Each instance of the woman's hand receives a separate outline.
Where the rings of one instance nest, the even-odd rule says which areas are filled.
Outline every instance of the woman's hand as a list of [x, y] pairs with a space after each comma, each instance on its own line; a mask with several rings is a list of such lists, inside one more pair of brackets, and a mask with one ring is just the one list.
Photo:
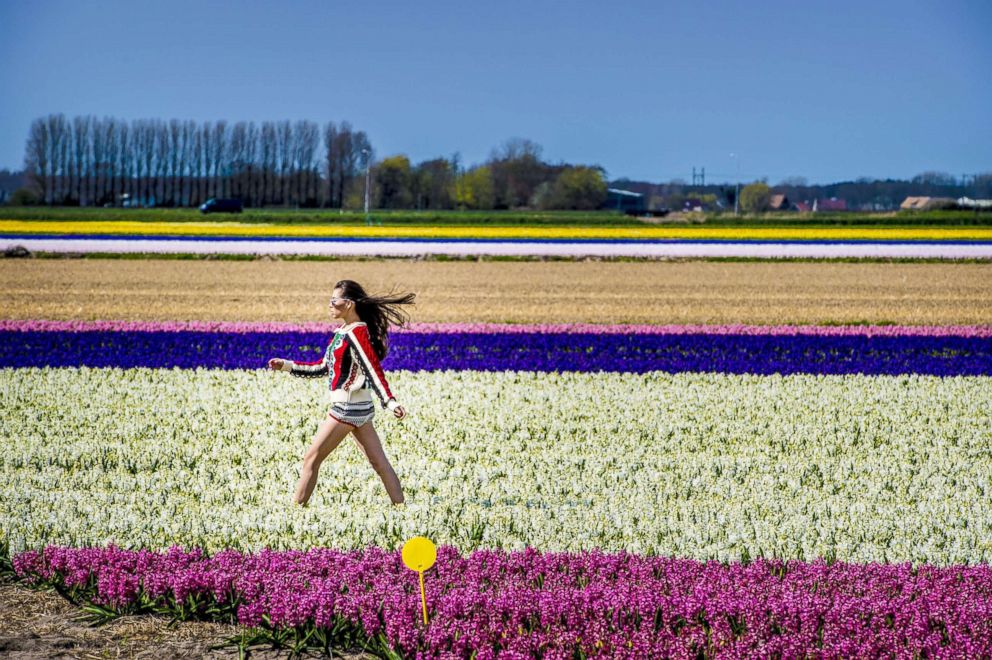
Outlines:
[[407, 414], [403, 406], [396, 406], [393, 411], [393, 414], [399, 419], [403, 419]]
[[277, 358], [273, 358], [268, 361], [268, 368], [274, 370], [282, 370], [284, 362], [284, 360]]

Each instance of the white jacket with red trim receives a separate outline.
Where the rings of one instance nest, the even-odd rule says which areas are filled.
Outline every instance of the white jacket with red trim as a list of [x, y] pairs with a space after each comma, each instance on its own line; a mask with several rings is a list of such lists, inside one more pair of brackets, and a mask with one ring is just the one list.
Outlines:
[[328, 388], [331, 392], [340, 391], [351, 393], [371, 389], [377, 394], [384, 408], [391, 411], [399, 405], [392, 394], [377, 356], [372, 346], [367, 326], [364, 322], [359, 321], [337, 328], [321, 360], [310, 362], [300, 362], [284, 359], [282, 369], [295, 376], [312, 378], [328, 376]]

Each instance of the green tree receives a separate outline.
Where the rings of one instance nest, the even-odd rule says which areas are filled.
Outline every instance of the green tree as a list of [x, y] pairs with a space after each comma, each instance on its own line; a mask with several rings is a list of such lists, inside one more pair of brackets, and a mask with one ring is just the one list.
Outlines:
[[[342, 208], [356, 211], [360, 211], [364, 209], [365, 180], [365, 176], [356, 176], [345, 180], [342, 201]], [[376, 199], [373, 192], [370, 199], [374, 206]]]
[[486, 166], [490, 168], [494, 191], [494, 207], [512, 209], [527, 206], [539, 185], [552, 177], [549, 167], [540, 159], [542, 148], [537, 144], [529, 140], [518, 138], [511, 138], [503, 143], [498, 149], [494, 149]]
[[746, 186], [740, 191], [740, 206], [742, 211], [746, 213], [759, 213], [765, 211], [769, 208], [771, 193], [771, 188], [765, 183], [761, 182], [757, 182]]
[[454, 167], [446, 158], [437, 158], [422, 162], [415, 167], [412, 174], [412, 190], [416, 209], [452, 209], [452, 194], [454, 186]]
[[479, 166], [468, 171], [460, 176], [456, 188], [457, 203], [461, 207], [471, 209], [492, 209], [494, 204], [494, 189], [492, 173], [488, 166]]
[[7, 203], [12, 206], [26, 206], [39, 204], [41, 200], [37, 194], [34, 191], [27, 187], [20, 187], [13, 192]]
[[592, 210], [600, 207], [607, 198], [607, 185], [603, 172], [600, 168], [579, 166], [564, 169], [555, 180], [550, 193], [546, 198], [545, 205], [549, 208], [577, 210]]
[[413, 197], [411, 189], [412, 177], [409, 159], [404, 154], [386, 158], [375, 167], [376, 207], [384, 209], [400, 209], [412, 207]]

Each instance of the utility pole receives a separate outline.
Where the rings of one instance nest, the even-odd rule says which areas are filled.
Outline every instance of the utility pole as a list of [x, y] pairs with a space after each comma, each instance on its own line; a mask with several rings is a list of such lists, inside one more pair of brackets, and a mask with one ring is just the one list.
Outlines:
[[705, 167], [702, 167], [697, 177], [696, 167], [694, 165], [692, 175], [692, 185], [694, 186], [698, 184], [705, 187]]
[[735, 195], [734, 212], [735, 216], [739, 215], [739, 200], [740, 188], [739, 159], [734, 153], [730, 153], [730, 157], [734, 158], [736, 166], [736, 180]]

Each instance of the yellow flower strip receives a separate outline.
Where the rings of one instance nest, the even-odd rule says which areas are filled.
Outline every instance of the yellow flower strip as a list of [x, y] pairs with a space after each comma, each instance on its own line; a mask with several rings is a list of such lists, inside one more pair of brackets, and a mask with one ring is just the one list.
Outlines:
[[273, 237], [333, 237], [466, 239], [471, 238], [514, 239], [736, 239], [773, 240], [778, 239], [809, 240], [823, 239], [904, 240], [992, 240], [992, 228], [979, 227], [861, 228], [838, 227], [827, 228], [629, 227], [618, 228], [535, 226], [514, 227], [366, 226], [248, 224], [231, 222], [151, 222], [117, 221], [100, 222], [86, 221], [34, 221], [0, 220], [0, 233], [102, 234], [204, 236]]

